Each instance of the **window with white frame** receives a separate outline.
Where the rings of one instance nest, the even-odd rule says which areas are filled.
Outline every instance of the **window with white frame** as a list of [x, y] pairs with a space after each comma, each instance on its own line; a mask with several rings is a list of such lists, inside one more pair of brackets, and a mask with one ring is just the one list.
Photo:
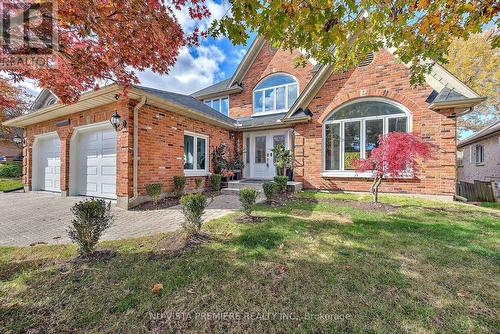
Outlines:
[[253, 108], [254, 114], [264, 113], [283, 112], [287, 111], [291, 107], [298, 97], [298, 88], [299, 90], [298, 81], [292, 76], [285, 73], [277, 73], [269, 76], [260, 81], [255, 88], [253, 94]]
[[185, 132], [184, 135], [184, 168], [185, 174], [195, 173], [204, 173], [208, 172], [208, 167], [209, 162], [207, 158], [208, 146], [208, 136], [193, 133]]
[[480, 144], [477, 144], [475, 147], [476, 154], [475, 159], [476, 157], [476, 161], [475, 161], [477, 165], [484, 164], [484, 146]]
[[324, 124], [323, 140], [324, 144], [324, 171], [348, 172], [355, 170], [354, 161], [361, 158], [365, 158], [369, 157], [371, 151], [378, 146], [378, 140], [380, 136], [392, 132], [406, 132], [410, 131], [410, 114], [397, 104], [385, 99], [372, 98], [366, 99], [358, 100], [341, 107], [330, 115], [327, 119]]
[[458, 150], [457, 153], [457, 166], [459, 167], [463, 167], [463, 161], [464, 155], [464, 151]]
[[227, 96], [226, 97], [222, 97], [218, 98], [204, 100], [204, 103], [208, 106], [227, 116], [229, 116], [229, 100]]

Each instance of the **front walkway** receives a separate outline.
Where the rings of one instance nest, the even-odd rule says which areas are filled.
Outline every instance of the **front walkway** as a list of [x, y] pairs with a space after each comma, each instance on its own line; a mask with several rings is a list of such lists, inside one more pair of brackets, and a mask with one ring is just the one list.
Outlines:
[[[63, 198], [56, 194], [33, 192], [25, 193], [21, 192], [7, 193], [0, 193], [0, 246], [27, 246], [34, 243], [62, 244], [70, 242], [65, 229], [71, 223], [72, 217], [70, 209], [74, 203], [83, 198], [77, 197], [71, 197]], [[129, 211], [112, 206], [112, 211], [115, 217], [115, 222], [104, 234], [103, 239], [110, 240], [136, 237], [171, 231], [178, 229], [183, 219], [180, 207], [176, 206], [167, 209], [151, 211]], [[238, 197], [233, 195], [222, 195], [215, 198], [206, 211], [205, 220], [211, 220], [223, 216], [240, 208]]]

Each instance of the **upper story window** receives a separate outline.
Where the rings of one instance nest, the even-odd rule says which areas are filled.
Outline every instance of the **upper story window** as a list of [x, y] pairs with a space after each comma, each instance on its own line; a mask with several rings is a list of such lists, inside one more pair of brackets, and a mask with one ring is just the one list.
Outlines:
[[369, 157], [372, 150], [378, 146], [378, 140], [380, 136], [392, 132], [406, 132], [410, 131], [410, 113], [397, 104], [385, 99], [374, 98], [358, 100], [341, 107], [332, 113], [325, 122], [323, 135], [324, 147], [324, 154], [323, 158], [325, 171], [354, 171], [355, 167], [354, 163], [357, 159]]
[[477, 144], [475, 147], [476, 154], [475, 159], [476, 157], [476, 164], [479, 165], [484, 164], [484, 157], [485, 159], [484, 152], [484, 146], [480, 144]]
[[273, 74], [265, 78], [257, 84], [254, 90], [253, 97], [253, 104], [254, 114], [263, 113], [284, 112], [288, 110], [296, 100], [298, 96], [298, 81], [291, 75], [283, 73], [276, 73], [278, 74]]
[[226, 116], [230, 115], [229, 114], [229, 101], [228, 97], [220, 97], [222, 98], [217, 98], [204, 100], [204, 103], [210, 107], [218, 111]]
[[52, 98], [48, 100], [46, 104], [46, 106], [49, 106], [54, 104], [58, 101], [54, 98]]

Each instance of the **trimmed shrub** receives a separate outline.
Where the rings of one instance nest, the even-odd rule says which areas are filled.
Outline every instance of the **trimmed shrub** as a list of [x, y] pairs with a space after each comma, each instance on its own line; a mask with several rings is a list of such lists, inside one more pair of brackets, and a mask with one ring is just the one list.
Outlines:
[[110, 211], [111, 202], [106, 203], [106, 201], [102, 199], [98, 199], [90, 198], [76, 203], [71, 209], [71, 211], [75, 217], [72, 221], [72, 225], [68, 229], [68, 234], [71, 240], [77, 244], [80, 255], [88, 255], [93, 252], [103, 232], [110, 227], [113, 221], [113, 217]]
[[199, 193], [182, 196], [180, 200], [182, 211], [185, 219], [182, 225], [183, 229], [190, 235], [196, 234], [200, 231], [202, 223], [202, 217], [205, 211], [207, 204], [207, 198], [203, 195]]
[[267, 201], [272, 201], [278, 191], [278, 187], [276, 183], [272, 181], [268, 181], [263, 183], [263, 190], [266, 197]]
[[196, 189], [200, 189], [201, 186], [203, 181], [201, 178], [197, 178], [196, 177], [195, 182]]
[[210, 182], [211, 186], [214, 191], [220, 191], [221, 187], [222, 177], [222, 175], [218, 174], [212, 174], [210, 177]]
[[186, 177], [184, 176], [173, 176], [174, 188], [175, 195], [179, 197], [183, 195], [186, 182]]
[[157, 204], [162, 192], [162, 184], [160, 183], [153, 183], [151, 184], [147, 184], [146, 186], [146, 190], [148, 194], [152, 199], [152, 200], [155, 205]]
[[274, 182], [276, 183], [278, 187], [278, 191], [281, 193], [285, 193], [287, 191], [287, 187], [288, 177], [286, 176], [275, 176], [274, 178]]
[[18, 178], [22, 176], [22, 166], [19, 164], [14, 163], [11, 163], [7, 164], [1, 164], [0, 167], [0, 177], [9, 178]]
[[253, 208], [256, 202], [257, 196], [257, 190], [253, 188], [242, 188], [244, 189], [240, 189], [239, 195], [239, 199], [241, 204], [243, 208], [244, 213], [248, 216], [250, 216], [253, 210]]

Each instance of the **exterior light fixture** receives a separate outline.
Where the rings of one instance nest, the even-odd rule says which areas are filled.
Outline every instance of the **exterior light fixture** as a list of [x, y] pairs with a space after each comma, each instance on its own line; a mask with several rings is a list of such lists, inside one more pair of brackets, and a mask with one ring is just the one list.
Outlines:
[[127, 124], [126, 120], [121, 120], [121, 116], [115, 111], [113, 115], [111, 117], [110, 122], [113, 126], [115, 129], [115, 131], [119, 131], [120, 127], [123, 129], [125, 129]]
[[17, 134], [16, 134], [13, 139], [14, 143], [18, 146], [20, 146], [23, 142], [23, 138], [22, 138]]

